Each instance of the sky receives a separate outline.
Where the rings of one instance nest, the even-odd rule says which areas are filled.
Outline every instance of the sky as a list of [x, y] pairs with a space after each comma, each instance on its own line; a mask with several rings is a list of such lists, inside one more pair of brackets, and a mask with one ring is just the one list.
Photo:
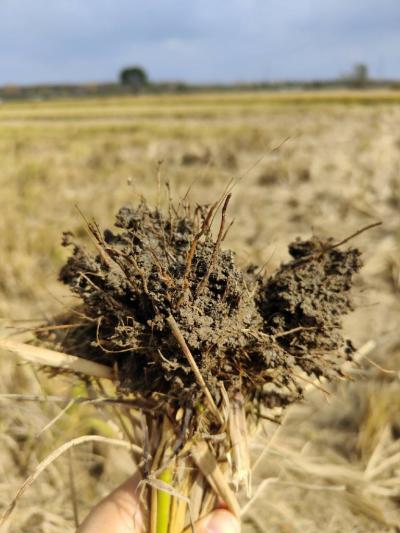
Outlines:
[[140, 64], [154, 81], [181, 81], [203, 83], [328, 79], [348, 73], [355, 63], [366, 63], [373, 77], [400, 78], [400, 0], [110, 0], [0, 0], [0, 85], [15, 84], [98, 82], [117, 80], [120, 68]]

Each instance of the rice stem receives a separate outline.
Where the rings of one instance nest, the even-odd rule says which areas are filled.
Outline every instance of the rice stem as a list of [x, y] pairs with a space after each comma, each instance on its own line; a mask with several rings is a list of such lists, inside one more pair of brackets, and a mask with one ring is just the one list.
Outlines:
[[84, 358], [66, 354], [52, 350], [35, 346], [28, 344], [2, 338], [0, 341], [0, 349], [8, 351], [13, 353], [25, 360], [34, 363], [44, 366], [49, 366], [99, 378], [114, 379], [114, 372], [110, 367], [88, 360]]
[[[170, 494], [163, 490], [157, 489], [157, 522], [156, 533], [168, 533], [170, 516], [171, 502], [172, 498]], [[158, 479], [169, 485], [171, 484], [174, 476], [174, 470], [172, 466], [169, 466], [161, 473]]]

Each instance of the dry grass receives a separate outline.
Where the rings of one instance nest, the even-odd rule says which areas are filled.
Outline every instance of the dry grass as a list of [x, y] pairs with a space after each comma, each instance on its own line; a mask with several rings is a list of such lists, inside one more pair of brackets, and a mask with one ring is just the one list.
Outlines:
[[[70, 305], [71, 301], [55, 278], [65, 254], [59, 243], [62, 230], [72, 229], [85, 239], [84, 223], [74, 205], [105, 227], [121, 204], [137, 200], [142, 193], [156, 201], [158, 160], [164, 161], [160, 171], [179, 195], [195, 180], [195, 196], [202, 202], [212, 200], [231, 176], [244, 175], [234, 191], [230, 211], [236, 221], [226, 243], [237, 251], [239, 259], [251, 258], [271, 271], [285, 256], [286, 245], [295, 235], [307, 236], [314, 230], [341, 238], [369, 223], [382, 219], [384, 225], [358, 237], [357, 244], [364, 249], [366, 264], [357, 285], [358, 310], [345, 325], [358, 345], [372, 338], [380, 342], [370, 357], [387, 367], [398, 370], [400, 358], [394, 347], [399, 320], [398, 265], [400, 241], [399, 108], [391, 103], [400, 97], [394, 93], [334, 93], [328, 97], [292, 93], [278, 96], [242, 94], [112, 99], [108, 100], [0, 105], [0, 252], [0, 332], [7, 336], [10, 317], [21, 334], [38, 320]], [[341, 385], [337, 398], [327, 405], [319, 393], [294, 410], [255, 477], [255, 482], [272, 477], [261, 489], [245, 517], [245, 531], [379, 531], [390, 531], [391, 525], [400, 521], [395, 493], [399, 474], [396, 459], [398, 452], [400, 386], [396, 374], [385, 374], [374, 368], [358, 385]], [[5, 397], [0, 400], [0, 510], [4, 510], [17, 488], [47, 454], [68, 440], [90, 433], [120, 439], [121, 433], [112, 416], [89, 405], [73, 405], [45, 432], [39, 433], [66, 405], [53, 402], [19, 402]], [[74, 530], [74, 508], [71, 493], [70, 459], [66, 456], [51, 464], [22, 499], [9, 526], [9, 532], [25, 531], [55, 533]], [[71, 461], [78, 509], [81, 518], [91, 504], [135, 468], [129, 454], [91, 442], [75, 450]], [[90, 387], [72, 385], [67, 376], [50, 383], [44, 375], [1, 351], [1, 392], [76, 397], [91, 393]], [[257, 444], [264, 447], [274, 427], [269, 425]]]

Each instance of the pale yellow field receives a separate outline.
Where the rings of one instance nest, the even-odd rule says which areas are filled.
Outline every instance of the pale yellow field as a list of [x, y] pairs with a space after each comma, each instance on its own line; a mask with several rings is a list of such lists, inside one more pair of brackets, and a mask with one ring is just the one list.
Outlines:
[[[236, 219], [226, 244], [237, 252], [238, 262], [266, 263], [269, 272], [286, 257], [287, 243], [295, 237], [319, 233], [341, 239], [366, 225], [381, 219], [383, 225], [360, 236], [354, 242], [364, 253], [365, 267], [356, 284], [357, 311], [346, 320], [345, 329], [358, 347], [373, 339], [378, 345], [368, 356], [387, 368], [399, 371], [400, 265], [400, 95], [396, 93], [342, 93], [228, 94], [0, 104], [0, 334], [6, 336], [16, 327], [21, 332], [74, 302], [57, 282], [57, 272], [67, 253], [60, 245], [61, 233], [68, 229], [85, 236], [84, 222], [77, 208], [104, 227], [111, 225], [115, 211], [124, 203], [137, 202], [142, 194], [156, 202], [158, 162], [163, 180], [169, 182], [174, 196], [181, 197], [192, 183], [192, 202], [212, 202], [232, 176], [238, 178], [229, 214]], [[384, 373], [366, 363], [367, 374], [357, 373], [358, 384], [341, 384], [330, 404], [315, 390], [303, 405], [295, 409], [255, 472], [255, 489], [267, 478], [244, 518], [246, 532], [391, 531], [400, 521], [400, 469], [396, 454], [400, 453], [400, 388], [398, 374]], [[9, 525], [8, 532], [61, 532], [74, 530], [73, 500], [77, 500], [79, 517], [96, 501], [134, 469], [128, 454], [102, 446], [85, 445], [52, 464], [20, 501]], [[0, 403], [0, 511], [7, 505], [23, 480], [46, 455], [69, 438], [90, 433], [117, 437], [117, 429], [104, 415], [91, 408], [74, 406], [45, 432], [40, 431], [66, 404], [25, 402], [1, 398]], [[69, 377], [52, 379], [0, 351], [0, 393], [72, 395], [80, 392]], [[254, 458], [260, 453], [276, 428], [270, 425], [254, 447]], [[71, 497], [71, 465], [76, 495]]]

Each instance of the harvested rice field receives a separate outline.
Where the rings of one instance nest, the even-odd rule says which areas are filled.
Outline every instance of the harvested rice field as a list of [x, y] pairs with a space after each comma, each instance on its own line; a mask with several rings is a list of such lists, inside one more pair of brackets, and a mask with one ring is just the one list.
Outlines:
[[[93, 251], [93, 233], [90, 237], [86, 221], [94, 219], [100, 228], [112, 230], [117, 212], [124, 232], [133, 231], [127, 220], [141, 213], [141, 220], [153, 221], [149, 231], [159, 232], [158, 206], [167, 215], [170, 195], [178, 202], [189, 197], [192, 206], [213, 205], [229, 187], [226, 227], [233, 220], [221, 249], [234, 251], [236, 267], [229, 266], [235, 279], [252, 264], [260, 266], [264, 283], [257, 301], [261, 312], [277, 318], [260, 335], [278, 337], [308, 324], [294, 319], [279, 322], [278, 288], [290, 283], [304, 309], [309, 305], [318, 270], [310, 270], [304, 283], [298, 271], [288, 279], [286, 265], [325, 249], [326, 271], [335, 267], [343, 282], [323, 285], [326, 302], [319, 312], [327, 336], [316, 341], [309, 331], [296, 336], [295, 349], [328, 351], [342, 342], [354, 347], [353, 359], [332, 383], [305, 374], [297, 377], [305, 396], [286, 409], [278, 421], [275, 410], [286, 402], [278, 395], [268, 417], [260, 419], [250, 446], [252, 470], [252, 500], [242, 491], [240, 501], [244, 532], [396, 532], [400, 523], [400, 165], [400, 95], [395, 92], [334, 92], [314, 93], [240, 93], [130, 97], [0, 104], [0, 339], [24, 341], [37, 338], [55, 345], [58, 338], [47, 327], [57, 317], [69, 316], [81, 297], [90, 307], [92, 295], [77, 282], [77, 265], [83, 263], [78, 249], [71, 262], [72, 247], [62, 246], [63, 232], [72, 232], [83, 247]], [[117, 418], [112, 407], [104, 408], [79, 400], [96, 394], [91, 381], [76, 380], [67, 374], [52, 375], [0, 348], [0, 514], [6, 510], [19, 488], [42, 460], [67, 441], [87, 435], [123, 440], [127, 418]], [[56, 533], [75, 530], [92, 505], [136, 470], [130, 451], [98, 440], [74, 447], [50, 464], [20, 498], [3, 531]], [[205, 246], [200, 251], [223, 277], [231, 255]], [[69, 335], [63, 345], [66, 354], [80, 348], [91, 353], [91, 339]], [[208, 268], [195, 281], [198, 291], [222, 281]], [[196, 223], [185, 213], [178, 238], [191, 242]], [[247, 373], [246, 396], [253, 399], [252, 391], [264, 377], [259, 366], [257, 374]], [[177, 394], [191, 370], [174, 372], [170, 390]], [[211, 316], [227, 340], [238, 324]], [[169, 364], [175, 364], [169, 341], [160, 328], [160, 344]], [[252, 329], [261, 320], [252, 300], [245, 305]], [[127, 333], [119, 331], [108, 346], [123, 348]], [[111, 302], [103, 302], [104, 316], [113, 315], [118, 286]], [[202, 332], [196, 342], [215, 342], [200, 318]], [[104, 242], [118, 249], [121, 239], [109, 231]], [[279, 367], [279, 349], [289, 350], [290, 341], [284, 335], [276, 346]], [[192, 314], [179, 323], [189, 339]], [[351, 302], [340, 295], [352, 278]], [[338, 318], [351, 307], [355, 309], [343, 317], [343, 331], [338, 338]], [[184, 294], [176, 293], [175, 307], [184, 309]], [[217, 366], [229, 377], [232, 365], [221, 362]], [[318, 375], [330, 377], [332, 369], [318, 366]], [[230, 306], [237, 297], [234, 287], [226, 298]], [[139, 381], [122, 383], [128, 389], [144, 385]], [[217, 365], [210, 358], [209, 373]], [[150, 380], [158, 387], [156, 372]], [[111, 339], [104, 328], [104, 343]], [[152, 247], [161, 243], [148, 238]], [[99, 326], [93, 339], [99, 341]]]

